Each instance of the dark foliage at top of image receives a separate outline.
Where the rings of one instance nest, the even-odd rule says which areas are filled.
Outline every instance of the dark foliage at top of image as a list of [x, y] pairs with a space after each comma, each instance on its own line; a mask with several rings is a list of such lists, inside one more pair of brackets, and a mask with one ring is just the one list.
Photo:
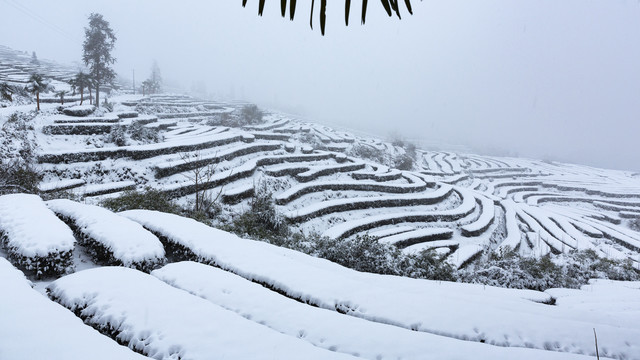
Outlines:
[[[389, 17], [393, 16], [394, 13], [401, 20], [400, 1], [398, 0], [381, 0], [381, 4]], [[296, 0], [281, 0], [281, 13], [282, 17], [286, 17], [286, 11], [287, 3], [289, 3], [289, 16], [290, 20], [294, 20], [297, 2]], [[326, 14], [327, 0], [320, 0], [320, 26], [322, 35], [324, 36], [326, 24]], [[351, 0], [345, 0], [345, 23], [348, 27], [351, 7]], [[361, 21], [365, 25], [368, 6], [368, 0], [363, 0], [362, 2]], [[313, 29], [313, 20], [314, 16], [315, 0], [311, 1], [310, 27]], [[259, 0], [258, 13], [262, 17], [266, 0]], [[409, 14], [414, 14], [410, 0], [403, 0]], [[247, 0], [243, 0], [242, 5], [244, 8], [247, 4]]]

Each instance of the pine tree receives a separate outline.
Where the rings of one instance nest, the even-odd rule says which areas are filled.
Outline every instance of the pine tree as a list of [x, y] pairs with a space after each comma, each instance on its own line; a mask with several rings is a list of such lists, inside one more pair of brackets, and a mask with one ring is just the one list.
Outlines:
[[89, 67], [92, 86], [96, 91], [96, 104], [99, 108], [100, 92], [100, 86], [106, 83], [112, 82], [115, 77], [115, 72], [110, 66], [115, 63], [116, 59], [111, 54], [115, 46], [116, 37], [108, 22], [103, 17], [101, 14], [93, 13], [89, 17], [89, 27], [85, 28], [85, 40], [83, 46], [83, 62]]
[[152, 68], [151, 78], [153, 86], [153, 92], [156, 93], [160, 93], [162, 90], [162, 86], [163, 82], [161, 74], [157, 61], [154, 61]]

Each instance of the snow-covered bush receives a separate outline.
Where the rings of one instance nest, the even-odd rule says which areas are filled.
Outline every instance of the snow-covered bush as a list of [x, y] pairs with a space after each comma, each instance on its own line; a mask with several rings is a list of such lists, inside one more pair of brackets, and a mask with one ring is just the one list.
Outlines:
[[370, 160], [380, 164], [385, 164], [386, 162], [385, 152], [370, 145], [358, 143], [353, 145], [349, 151], [348, 155], [362, 159]]
[[401, 154], [396, 156], [394, 159], [394, 167], [397, 169], [402, 170], [409, 171], [413, 169], [414, 161], [415, 160], [405, 153], [406, 154]]
[[265, 182], [261, 181], [255, 186], [254, 195], [250, 201], [251, 208], [247, 211], [233, 218], [233, 222], [230, 226], [229, 230], [236, 233], [259, 239], [273, 239], [274, 237], [285, 236], [289, 234], [289, 228], [284, 218], [276, 209], [271, 190]]
[[230, 113], [226, 112], [218, 114], [214, 116], [209, 118], [206, 123], [209, 126], [234, 126], [235, 122], [234, 118]]
[[77, 105], [79, 106], [74, 106], [66, 108], [63, 111], [65, 115], [77, 117], [82, 117], [87, 116], [91, 114], [95, 111], [95, 107], [92, 105]]
[[561, 287], [566, 288], [578, 288], [592, 278], [602, 278], [616, 280], [640, 280], [640, 272], [634, 269], [630, 263], [601, 258], [592, 250], [576, 251], [553, 258], [548, 255], [540, 258], [521, 256], [515, 251], [507, 249], [498, 253], [490, 252], [487, 258], [482, 260], [470, 267], [460, 271], [460, 281], [465, 282], [476, 283], [511, 288], [542, 290]]
[[102, 206], [115, 212], [138, 209], [153, 210], [169, 213], [180, 214], [182, 209], [164, 193], [158, 190], [148, 187], [141, 191], [135, 190], [127, 191], [118, 197], [105, 199], [101, 204]]
[[132, 140], [135, 140], [145, 144], [150, 143], [157, 143], [162, 141], [163, 139], [159, 132], [158, 128], [151, 128], [145, 127], [142, 123], [134, 121], [127, 129], [127, 132]]
[[103, 105], [106, 110], [110, 112], [113, 112], [114, 108], [114, 104], [107, 101], [106, 97]]
[[36, 168], [35, 151], [35, 140], [33, 134], [33, 126], [31, 123], [34, 117], [34, 113], [19, 113], [17, 112], [9, 116], [0, 129], [0, 192], [6, 193], [13, 192], [19, 192], [36, 193], [38, 184], [42, 178], [40, 171]]
[[263, 117], [264, 113], [256, 105], [252, 104], [251, 105], [247, 105], [242, 108], [240, 112], [239, 118], [241, 125], [253, 125], [258, 124], [263, 122]]
[[352, 240], [344, 240], [332, 239], [324, 237], [318, 237], [314, 240], [312, 254], [315, 256], [320, 257], [353, 269], [360, 271], [384, 274], [399, 275], [401, 272], [399, 261], [401, 254], [398, 248], [392, 245], [380, 243], [374, 238], [367, 236], [359, 236]]
[[113, 143], [114, 144], [120, 147], [122, 146], [126, 146], [128, 144], [127, 139], [125, 132], [125, 128], [122, 125], [112, 126], [110, 133], [106, 136], [105, 142]]

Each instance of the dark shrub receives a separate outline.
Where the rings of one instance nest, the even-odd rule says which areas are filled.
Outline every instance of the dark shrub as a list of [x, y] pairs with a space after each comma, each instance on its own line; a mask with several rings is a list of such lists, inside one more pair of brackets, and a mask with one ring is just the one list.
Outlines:
[[100, 204], [104, 207], [116, 212], [139, 209], [160, 211], [169, 213], [180, 214], [182, 209], [166, 195], [162, 192], [148, 187], [141, 191], [133, 190], [127, 191], [120, 196], [115, 198], [106, 199]]
[[411, 157], [406, 154], [403, 154], [396, 156], [394, 160], [394, 166], [395, 168], [400, 170], [409, 171], [413, 169], [413, 165], [414, 161]]
[[131, 139], [145, 143], [157, 143], [163, 140], [157, 128], [149, 128], [145, 126], [139, 122], [134, 121], [127, 129]]
[[355, 157], [362, 159], [370, 160], [380, 164], [385, 164], [387, 163], [384, 150], [378, 149], [370, 145], [363, 144], [357, 143], [349, 150], [348, 154]]
[[242, 108], [240, 112], [240, 118], [242, 125], [253, 125], [261, 123], [263, 119], [263, 112], [259, 109], [257, 105], [251, 104], [252, 105], [247, 105]]

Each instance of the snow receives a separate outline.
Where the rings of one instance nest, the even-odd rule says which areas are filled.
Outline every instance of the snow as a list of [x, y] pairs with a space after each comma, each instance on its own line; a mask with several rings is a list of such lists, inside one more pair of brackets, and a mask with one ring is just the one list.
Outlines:
[[463, 197], [463, 203], [455, 209], [436, 211], [387, 213], [379, 215], [366, 217], [345, 222], [332, 227], [325, 231], [322, 235], [332, 238], [342, 238], [351, 235], [355, 232], [362, 230], [366, 230], [377, 225], [405, 222], [426, 222], [450, 219], [459, 219], [471, 213], [475, 207], [475, 198], [466, 191], [460, 193]]
[[[136, 209], [122, 214], [141, 223], [147, 228], [189, 249], [199, 260], [232, 272], [244, 278], [267, 286], [290, 297], [325, 309], [334, 310], [371, 321], [444, 336], [504, 346], [527, 347], [577, 353], [593, 354], [592, 328], [598, 328], [599, 339], [608, 346], [609, 355], [634, 358], [640, 357], [640, 346], [635, 339], [640, 338], [640, 329], [636, 326], [619, 326], [603, 321], [589, 312], [573, 311], [543, 304], [551, 299], [550, 295], [540, 292], [508, 289], [477, 285], [421, 280], [356, 272], [327, 261], [265, 243], [243, 239], [180, 216]], [[636, 321], [640, 321], [640, 311], [628, 314]], [[473, 298], [473, 306], [468, 302]]]
[[66, 189], [84, 185], [87, 181], [80, 179], [66, 179], [68, 180], [63, 180], [50, 182], [46, 183], [41, 183], [39, 186], [40, 191], [45, 192], [49, 192]]
[[409, 204], [432, 204], [441, 200], [451, 194], [452, 190], [450, 186], [444, 186], [431, 192], [419, 194], [400, 195], [392, 196], [380, 196], [364, 198], [354, 198], [330, 200], [321, 202], [317, 202], [303, 208], [291, 211], [284, 214], [285, 217], [293, 221], [300, 219], [305, 219], [329, 213], [343, 211], [346, 209], [357, 209], [379, 207], [405, 206]]
[[70, 219], [80, 232], [105, 248], [118, 260], [125, 266], [135, 266], [136, 264], [161, 262], [165, 255], [164, 248], [156, 236], [147, 231], [140, 225], [101, 207], [83, 204], [64, 199], [47, 201], [46, 205], [52, 210], [63, 217]]
[[151, 276], [128, 268], [105, 267], [87, 270], [64, 277], [49, 285], [50, 297], [69, 309], [77, 310], [87, 323], [97, 329], [114, 334], [118, 340], [150, 357], [161, 359], [207, 359], [211, 358], [236, 359], [354, 359], [350, 356], [318, 348], [302, 340], [276, 332], [205, 300], [174, 288]]
[[283, 296], [231, 273], [209, 266], [192, 262], [181, 262], [168, 265], [158, 270], [153, 271], [152, 275], [167, 283], [240, 315], [250, 320], [264, 325], [280, 333], [299, 338], [318, 347], [346, 354], [357, 354], [361, 358], [374, 360], [379, 359], [466, 359], [472, 358], [489, 359], [586, 359], [591, 357], [531, 349], [499, 347], [481, 343], [465, 341], [411, 330], [343, 315], [329, 310], [309, 306]]
[[408, 245], [412, 245], [419, 242], [433, 241], [434, 240], [449, 239], [453, 234], [453, 230], [446, 228], [427, 228], [425, 229], [419, 229], [405, 232], [398, 234], [385, 237], [378, 239], [378, 242], [396, 245], [400, 247], [404, 247]]
[[[75, 241], [72, 231], [48, 209], [43, 201], [37, 195], [17, 194], [0, 196], [0, 230], [6, 238], [4, 243], [11, 251], [27, 257], [44, 257], [73, 250]], [[34, 226], [34, 219], [37, 219], [37, 226]]]
[[137, 184], [133, 181], [120, 181], [116, 182], [100, 184], [92, 184], [84, 186], [80, 188], [75, 189], [74, 192], [87, 196], [99, 195], [101, 194], [108, 193], [120, 190], [134, 188]]
[[122, 359], [141, 360], [146, 358], [104, 336], [87, 326], [71, 312], [51, 301], [35, 290], [31, 288], [29, 281], [5, 259], [0, 257], [0, 282], [3, 294], [0, 298], [0, 359], [13, 360], [32, 360], [37, 359], [60, 360], [80, 359], [105, 360]]

